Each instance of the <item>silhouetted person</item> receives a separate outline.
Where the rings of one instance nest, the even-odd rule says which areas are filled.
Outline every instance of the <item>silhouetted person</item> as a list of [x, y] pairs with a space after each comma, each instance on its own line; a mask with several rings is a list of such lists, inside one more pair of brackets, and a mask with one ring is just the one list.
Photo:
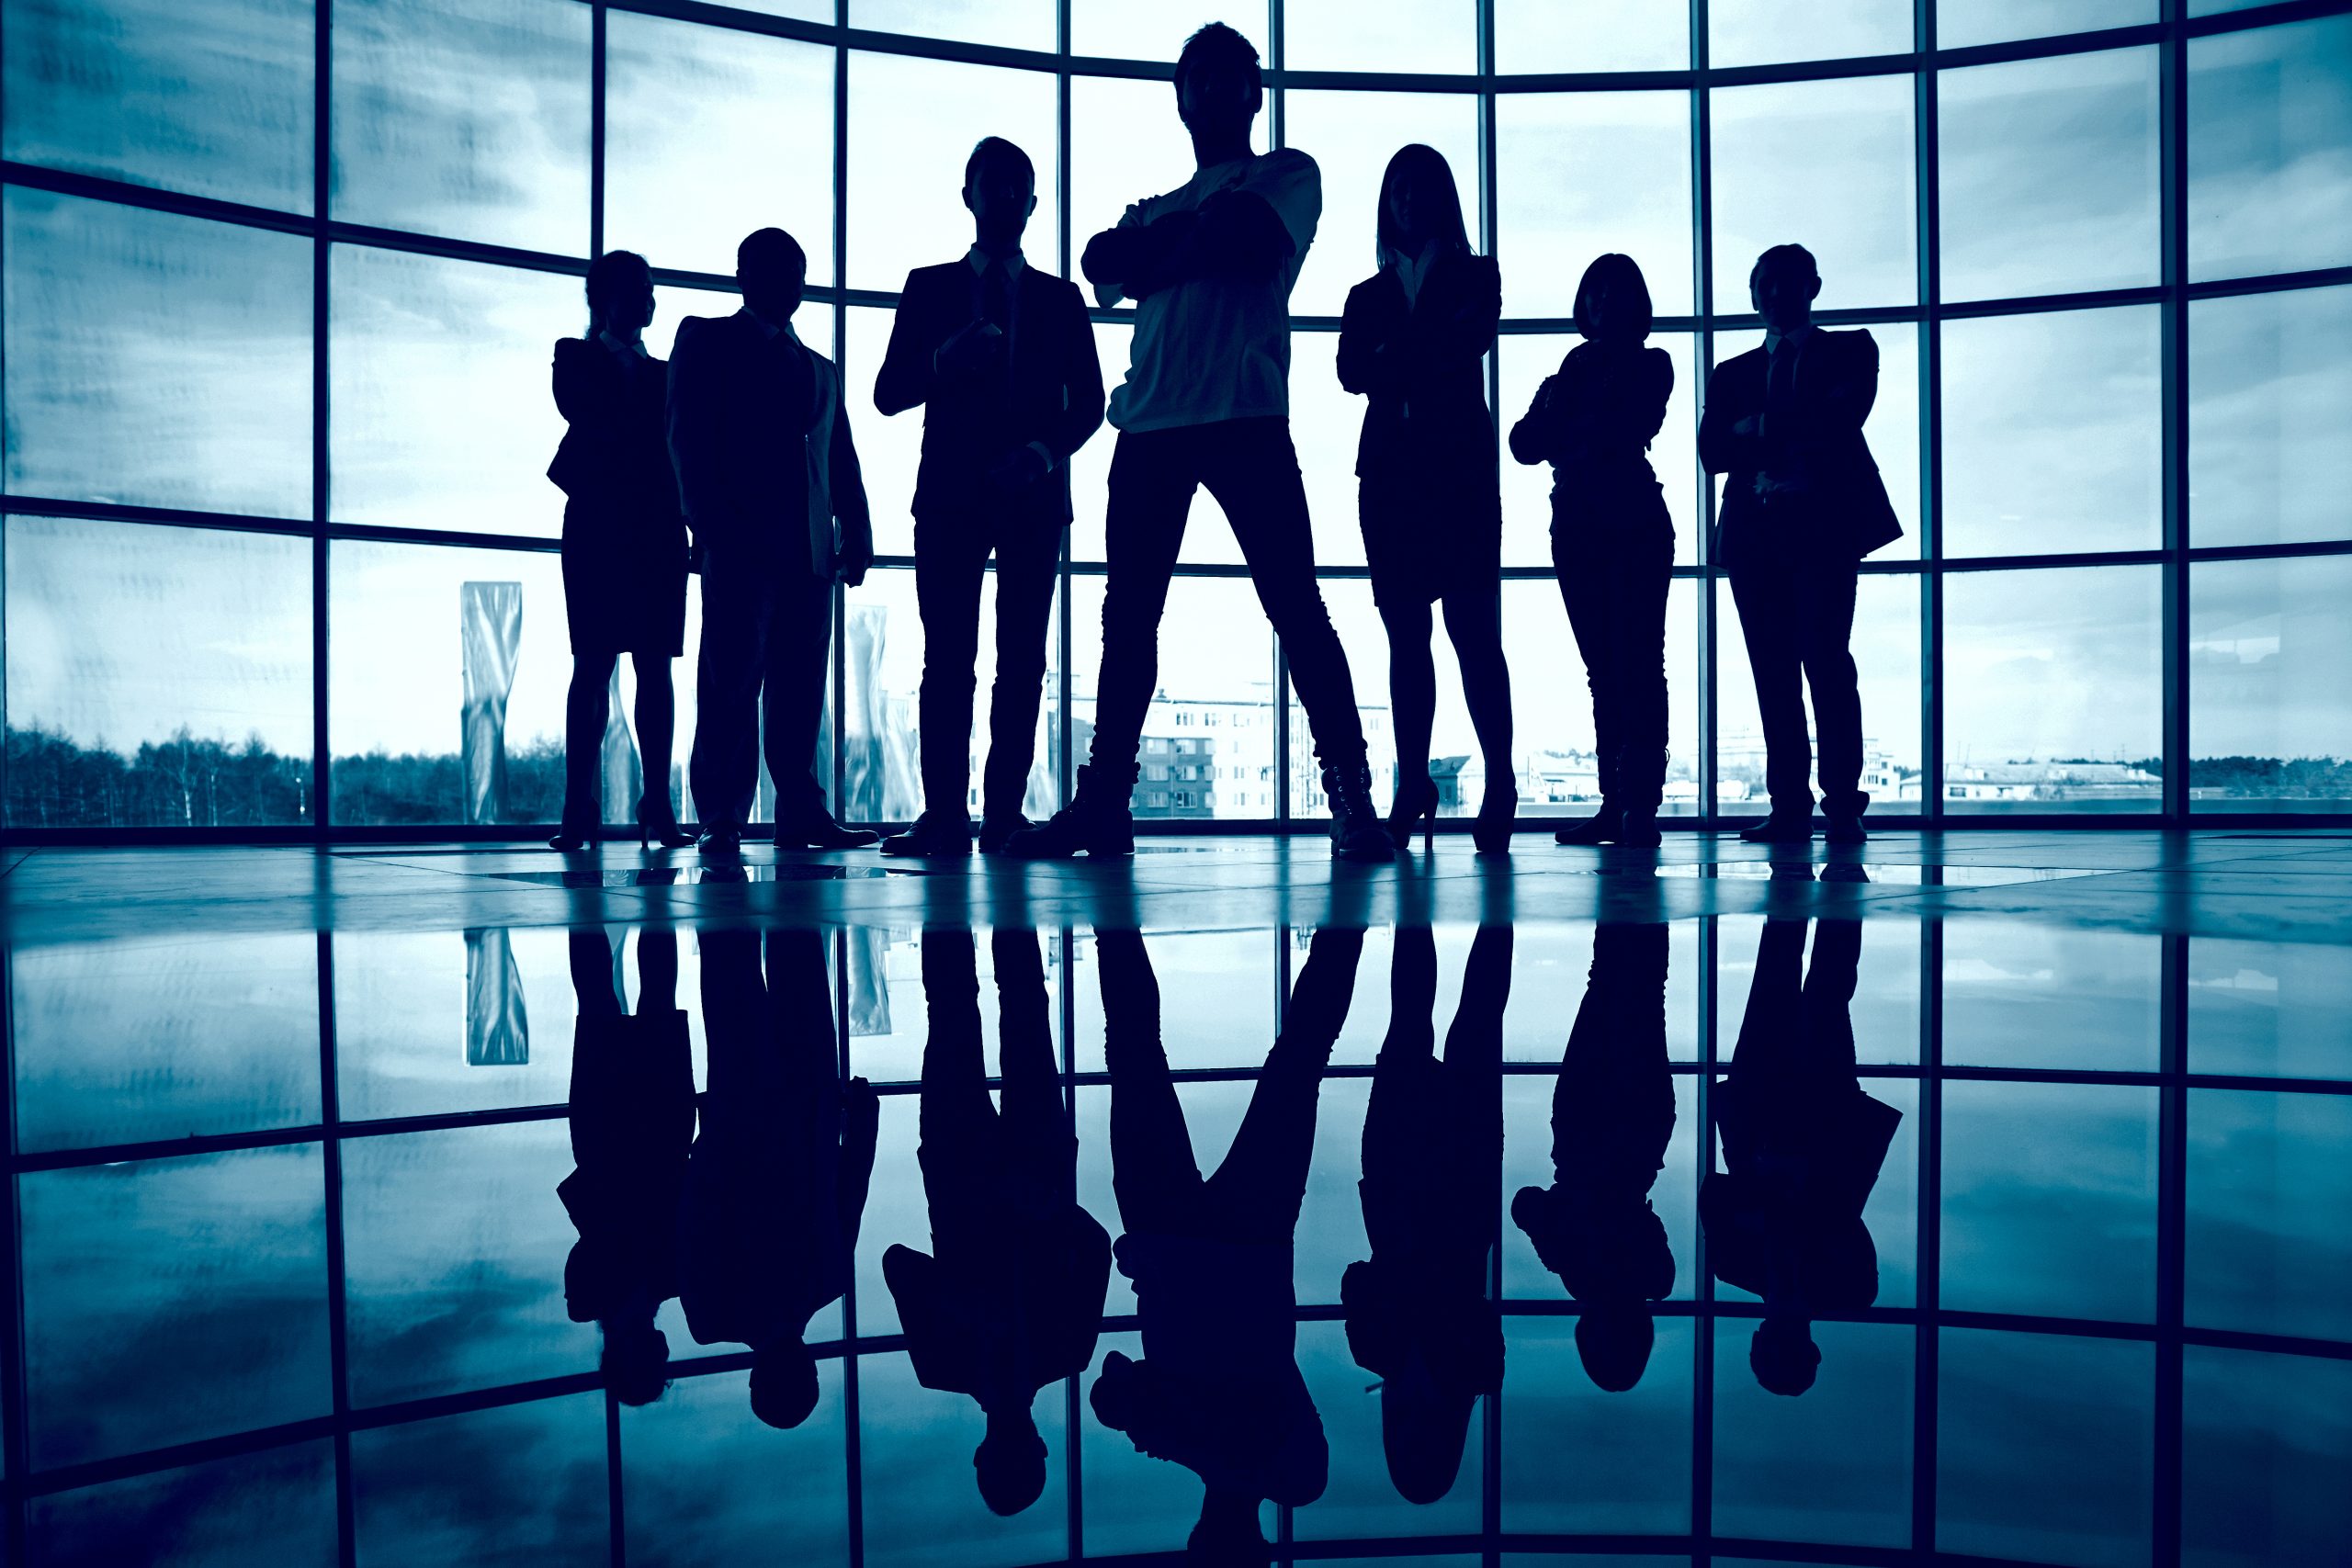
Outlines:
[[1442, 155], [1424, 144], [1401, 147], [1386, 165], [1377, 215], [1378, 272], [1350, 291], [1336, 355], [1342, 388], [1370, 398], [1359, 442], [1360, 518], [1374, 597], [1388, 635], [1397, 784], [1388, 826], [1400, 850], [1408, 846], [1416, 822], [1434, 823], [1440, 795], [1428, 769], [1436, 704], [1431, 604], [1442, 602], [1485, 765], [1486, 785], [1474, 832], [1480, 852], [1507, 852], [1517, 804], [1510, 686], [1499, 622], [1501, 510], [1493, 419], [1486, 400], [1484, 356], [1493, 344], [1500, 309], [1499, 275], [1494, 261], [1471, 252], [1454, 178]]
[[876, 1153], [879, 1101], [862, 1077], [842, 1081], [821, 932], [775, 930], [766, 934], [766, 978], [762, 976], [762, 935], [756, 931], [708, 930], [700, 936], [707, 1082], [684, 1202], [683, 1307], [697, 1344], [742, 1343], [752, 1352], [749, 1395], [754, 1414], [771, 1427], [792, 1427], [808, 1418], [819, 1396], [817, 1368], [805, 1339], [808, 1321], [845, 1292]]
[[1372, 1258], [1348, 1266], [1340, 1288], [1350, 1348], [1358, 1364], [1380, 1378], [1383, 1442], [1391, 1480], [1402, 1496], [1417, 1504], [1433, 1503], [1447, 1495], [1456, 1480], [1476, 1398], [1500, 1390], [1505, 1357], [1498, 1309], [1488, 1290], [1488, 1260], [1496, 1236], [1503, 1143], [1500, 1084], [1502, 1018], [1509, 993], [1513, 930], [1502, 925], [1478, 928], [1442, 1063], [1434, 1055], [1435, 942], [1430, 928], [1396, 929], [1389, 1028], [1376, 1059], [1363, 1137], [1360, 1195]]
[[1590, 263], [1579, 283], [1574, 312], [1582, 341], [1568, 352], [1510, 434], [1511, 451], [1521, 464], [1553, 464], [1551, 544], [1556, 578], [1590, 688], [1601, 803], [1595, 815], [1555, 832], [1559, 843], [1657, 846], [1669, 735], [1664, 632], [1675, 545], [1671, 519], [1646, 449], [1662, 427], [1674, 378], [1672, 359], [1664, 348], [1646, 345], [1653, 312], [1645, 278], [1631, 257], [1609, 253]]
[[1308, 511], [1288, 423], [1289, 294], [1315, 231], [1322, 199], [1315, 162], [1295, 148], [1253, 154], [1250, 130], [1263, 99], [1257, 51], [1232, 28], [1211, 23], [1190, 37], [1174, 67], [1179, 114], [1192, 137], [1197, 173], [1180, 188], [1129, 206], [1117, 227], [1092, 237], [1081, 263], [1102, 305], [1137, 300], [1127, 376], [1110, 400], [1108, 418], [1120, 433], [1109, 476], [1102, 651], [1091, 750], [1070, 803], [1046, 824], [1012, 838], [1008, 851], [1027, 858], [1132, 854], [1131, 797], [1143, 728], [1158, 684], [1158, 630], [1194, 491], [1205, 484], [1228, 518], [1262, 605], [1281, 639], [1298, 699], [1307, 714], [1331, 809], [1334, 852], [1348, 859], [1389, 859], [1394, 843], [1372, 810], [1364, 740], [1347, 661], [1317, 582]]
[[1748, 998], [1727, 1077], [1713, 1091], [1713, 1111], [1726, 1168], [1704, 1179], [1699, 1199], [1710, 1267], [1716, 1279], [1764, 1298], [1764, 1316], [1751, 1341], [1749, 1362], [1759, 1384], [1775, 1394], [1798, 1395], [1813, 1385], [1821, 1357], [1809, 1330], [1815, 1315], [1866, 1309], [1877, 1296], [1877, 1255], [1862, 1216], [1902, 1113], [1861, 1090], [1850, 1013], [1861, 943], [1860, 920], [1825, 919], [1816, 923], [1810, 972], [1804, 968], [1805, 920], [1766, 919]]
[[981, 1495], [998, 1516], [1018, 1513], [1038, 1499], [1046, 1481], [1046, 1449], [1031, 1413], [1035, 1394], [1049, 1383], [1084, 1373], [1093, 1358], [1111, 1266], [1111, 1239], [1077, 1201], [1076, 1141], [1064, 1106], [1053, 1048], [1043, 964], [1035, 931], [999, 928], [991, 937], [1000, 1008], [1001, 1111], [991, 1103], [984, 1061], [973, 933], [967, 928], [924, 931], [922, 940], [923, 989], [931, 1026], [922, 1066], [920, 1159], [930, 1218], [932, 1253], [893, 1245], [882, 1259], [915, 1373], [924, 1387], [970, 1395], [986, 1414], [986, 1432], [972, 1458]]
[[1554, 1185], [1521, 1189], [1510, 1212], [1543, 1261], [1582, 1308], [1575, 1332], [1580, 1360], [1594, 1383], [1606, 1392], [1627, 1392], [1640, 1381], [1655, 1342], [1652, 1304], [1671, 1293], [1676, 1268], [1666, 1230], [1649, 1198], [1675, 1126], [1676, 1107], [1666, 1043], [1665, 1010], [1668, 959], [1668, 928], [1658, 924], [1604, 924], [1598, 927], [1587, 990], [1569, 1034], [1552, 1103]]
[[753, 805], [762, 738], [775, 794], [776, 846], [851, 849], [874, 842], [879, 835], [841, 828], [812, 770], [824, 700], [834, 581], [861, 582], [873, 553], [869, 514], [836, 367], [801, 343], [789, 325], [805, 287], [805, 255], [791, 235], [774, 228], [753, 231], [739, 246], [737, 276], [745, 304], [731, 316], [682, 320], [673, 351], [668, 409], [669, 438], [685, 512], [703, 556], [703, 628], [697, 672], [699, 714], [689, 771], [708, 853], [736, 853]]
[[963, 200], [973, 214], [976, 242], [962, 258], [909, 274], [874, 395], [885, 416], [925, 405], [922, 455], [914, 493], [916, 584], [924, 638], [920, 729], [925, 810], [909, 831], [884, 840], [885, 855], [967, 855], [973, 840], [966, 796], [981, 599], [989, 554], [996, 556], [996, 665], [979, 845], [990, 852], [1030, 825], [1022, 810], [1034, 749], [1062, 533], [1071, 514], [1068, 459], [1100, 426], [1104, 398], [1090, 319], [1076, 286], [1026, 264], [1021, 233], [1035, 204], [1034, 165], [1012, 141], [986, 137], [967, 160]]
[[647, 929], [639, 937], [639, 1002], [636, 1015], [626, 1014], [616, 988], [612, 952], [601, 929], [572, 932], [569, 958], [578, 1008], [570, 1089], [570, 1134], [576, 1168], [557, 1189], [580, 1238], [567, 1257], [563, 1280], [570, 1320], [598, 1323], [602, 1336], [601, 1370], [608, 1386], [624, 1404], [643, 1405], [659, 1397], [665, 1386], [670, 1347], [654, 1320], [662, 1303], [679, 1294], [679, 1213], [696, 1113], [686, 1015], [674, 1005], [679, 960], [674, 932]]
[[1111, 1351], [1089, 1394], [1095, 1416], [1145, 1453], [1186, 1466], [1204, 1482], [1204, 1506], [1187, 1548], [1195, 1562], [1264, 1562], [1268, 1549], [1257, 1523], [1261, 1501], [1302, 1506], [1320, 1495], [1328, 1480], [1329, 1441], [1295, 1360], [1295, 1232], [1309, 1174], [1319, 1082], [1349, 1004], [1363, 935], [1359, 929], [1318, 929], [1294, 987], [1284, 1029], [1267, 1056], [1240, 1126], [1216, 1173], [1201, 1177], [1160, 1037], [1159, 992], [1139, 932], [1097, 931], [1109, 1077], [1113, 1181], [1125, 1233], [1114, 1247], [1121, 1272], [1135, 1283], [1143, 1359]]
[[637, 732], [646, 782], [634, 809], [641, 839], [673, 847], [691, 841], [679, 830], [669, 790], [675, 706], [669, 662], [682, 653], [689, 547], [663, 426], [667, 367], [646, 352], [640, 335], [656, 310], [650, 269], [642, 255], [614, 250], [594, 261], [585, 278], [591, 321], [586, 336], [556, 341], [553, 364], [553, 395], [568, 428], [547, 473], [566, 494], [561, 551], [567, 624], [574, 660], [566, 709], [565, 795], [561, 824], [549, 847], [570, 851], [592, 844], [603, 818], [600, 768], [613, 674], [620, 653], [629, 653], [635, 665]]
[[1831, 843], [1861, 842], [1863, 738], [1857, 672], [1849, 649], [1860, 558], [1903, 534], [1861, 430], [1876, 395], [1878, 366], [1876, 344], [1867, 330], [1834, 331], [1812, 325], [1811, 307], [1822, 286], [1814, 258], [1802, 245], [1783, 244], [1762, 253], [1749, 275], [1751, 299], [1766, 324], [1766, 344], [1718, 365], [1710, 378], [1698, 445], [1707, 472], [1727, 474], [1716, 526], [1715, 559], [1728, 570], [1752, 671], [1766, 745], [1770, 815], [1742, 834], [1751, 841], [1809, 841], [1814, 801], [1804, 686], [1811, 685], [1823, 807]]

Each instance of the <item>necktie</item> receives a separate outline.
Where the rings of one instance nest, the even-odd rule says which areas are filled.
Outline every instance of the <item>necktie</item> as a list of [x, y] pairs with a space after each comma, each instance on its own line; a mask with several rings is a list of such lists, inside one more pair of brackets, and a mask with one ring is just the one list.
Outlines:
[[1770, 354], [1768, 372], [1767, 410], [1784, 404], [1792, 392], [1797, 349], [1794, 341], [1784, 339]]

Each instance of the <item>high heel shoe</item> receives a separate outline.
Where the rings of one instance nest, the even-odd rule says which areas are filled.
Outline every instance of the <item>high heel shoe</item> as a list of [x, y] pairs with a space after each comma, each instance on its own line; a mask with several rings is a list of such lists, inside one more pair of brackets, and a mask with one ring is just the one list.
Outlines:
[[1409, 852], [1415, 823], [1421, 823], [1423, 853], [1430, 853], [1433, 848], [1433, 826], [1441, 794], [1435, 781], [1424, 773], [1417, 784], [1407, 781], [1399, 782], [1386, 825], [1390, 836], [1398, 851]]
[[1517, 794], [1514, 783], [1487, 788], [1473, 823], [1473, 837], [1476, 852], [1483, 855], [1508, 854], [1516, 824]]
[[636, 820], [639, 830], [640, 851], [647, 850], [656, 844], [665, 849], [684, 848], [695, 842], [694, 836], [684, 832], [677, 823], [674, 813], [666, 799], [654, 803], [641, 796], [636, 810]]
[[556, 833], [546, 840], [549, 848], [560, 852], [572, 852], [594, 848], [598, 839], [597, 827], [601, 813], [593, 804], [583, 807], [575, 803], [568, 793], [560, 824]]
[[593, 841], [593, 835], [566, 824], [547, 840], [548, 848], [561, 852], [574, 852], [589, 848]]

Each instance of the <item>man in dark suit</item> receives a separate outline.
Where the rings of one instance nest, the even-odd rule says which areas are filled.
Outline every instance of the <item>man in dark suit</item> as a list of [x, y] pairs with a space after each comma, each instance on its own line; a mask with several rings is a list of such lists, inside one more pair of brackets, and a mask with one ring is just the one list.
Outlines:
[[771, 227], [750, 234], [739, 247], [737, 274], [745, 306], [729, 317], [682, 320], [672, 358], [667, 415], [668, 437], [685, 513], [703, 558], [703, 627], [698, 666], [698, 715], [689, 770], [707, 854], [736, 854], [753, 803], [763, 719], [767, 761], [775, 789], [777, 846], [844, 849], [872, 844], [878, 835], [843, 829], [833, 820], [813, 766], [822, 715], [834, 580], [860, 582], [872, 556], [870, 519], [836, 367], [801, 343], [789, 326], [805, 284], [805, 255], [791, 235]]
[[1876, 344], [1868, 331], [1836, 332], [1813, 326], [1809, 313], [1821, 285], [1814, 257], [1803, 246], [1787, 243], [1764, 252], [1750, 273], [1751, 301], [1767, 324], [1766, 344], [1717, 366], [1709, 379], [1699, 445], [1706, 470], [1727, 475], [1717, 524], [1715, 557], [1729, 573], [1750, 662], [1766, 742], [1770, 816], [1742, 834], [1750, 841], [1809, 841], [1814, 802], [1803, 686], [1810, 682], [1820, 751], [1821, 804], [1833, 844], [1863, 840], [1862, 731], [1857, 673], [1849, 650], [1859, 559], [1903, 534], [1861, 430], [1876, 395]]
[[920, 723], [925, 810], [910, 829], [883, 842], [885, 855], [967, 855], [972, 837], [966, 798], [981, 593], [989, 557], [997, 557], [997, 659], [979, 847], [991, 852], [1029, 824], [1021, 808], [1032, 759], [1061, 533], [1071, 514], [1068, 459], [1100, 426], [1104, 399], [1091, 323], [1075, 285], [1026, 265], [1019, 241], [1035, 204], [1033, 164], [1014, 143], [992, 136], [978, 142], [967, 163], [963, 201], [975, 217], [976, 243], [961, 259], [911, 272], [904, 287], [874, 398], [885, 416], [927, 406], [914, 500], [916, 583], [925, 642]]

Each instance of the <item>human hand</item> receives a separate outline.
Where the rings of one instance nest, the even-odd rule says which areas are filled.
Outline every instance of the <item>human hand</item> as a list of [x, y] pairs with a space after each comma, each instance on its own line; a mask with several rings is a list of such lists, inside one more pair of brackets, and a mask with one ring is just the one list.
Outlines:
[[1731, 429], [1735, 436], [1756, 436], [1761, 433], [1761, 415], [1750, 415], [1743, 418], [1736, 422]]
[[1049, 471], [1049, 465], [1035, 446], [1024, 445], [1007, 453], [989, 468], [988, 476], [990, 486], [1008, 494], [1024, 491], [1044, 479]]
[[943, 376], [958, 377], [974, 373], [992, 363], [1001, 351], [1004, 333], [994, 323], [982, 319], [976, 319], [949, 338], [934, 355], [934, 368]]

